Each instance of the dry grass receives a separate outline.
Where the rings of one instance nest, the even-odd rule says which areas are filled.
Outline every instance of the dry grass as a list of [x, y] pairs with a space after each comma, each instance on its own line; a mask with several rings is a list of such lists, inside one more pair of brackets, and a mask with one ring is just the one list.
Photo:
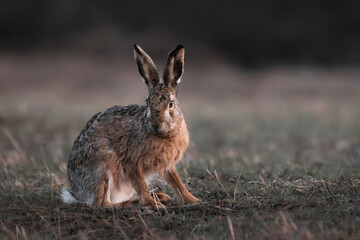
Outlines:
[[[166, 211], [154, 211], [147, 209], [114, 209], [96, 208], [83, 205], [66, 205], [60, 202], [58, 193], [61, 186], [67, 183], [65, 166], [72, 142], [86, 117], [63, 120], [52, 120], [60, 116], [48, 116], [46, 107], [41, 113], [14, 114], [1, 120], [1, 180], [0, 196], [1, 236], [5, 239], [21, 238], [28, 239], [79, 238], [83, 239], [112, 238], [134, 239], [138, 238], [175, 239], [189, 238], [194, 239], [333, 239], [355, 239], [359, 236], [360, 212], [360, 175], [359, 148], [360, 144], [358, 119], [355, 114], [352, 122], [328, 115], [325, 120], [312, 112], [292, 114], [287, 118], [280, 118], [281, 112], [270, 113], [265, 117], [255, 112], [245, 112], [236, 118], [209, 117], [201, 115], [191, 118], [193, 144], [189, 150], [186, 158], [178, 167], [190, 190], [202, 200], [199, 204], [182, 206], [174, 200], [167, 206]], [[170, 189], [161, 182], [157, 183], [165, 192]]]
[[[286, 92], [286, 87], [279, 83], [267, 90], [259, 90], [255, 97], [236, 96], [234, 89], [230, 97], [220, 93], [211, 100], [206, 94], [196, 95], [203, 100], [194, 103], [194, 94], [179, 93], [190, 126], [192, 143], [184, 160], [179, 164], [178, 169], [191, 192], [202, 200], [199, 204], [183, 206], [175, 200], [166, 205], [166, 210], [97, 208], [78, 204], [66, 205], [59, 200], [59, 189], [67, 184], [66, 163], [73, 141], [90, 115], [112, 103], [98, 99], [107, 99], [103, 95], [96, 99], [69, 104], [64, 100], [59, 102], [62, 94], [45, 102], [35, 98], [31, 101], [12, 96], [3, 97], [0, 109], [0, 239], [7, 239], [153, 239], [360, 239], [360, 112], [356, 102], [357, 96], [353, 93], [346, 94], [348, 89], [358, 89], [358, 83], [353, 83], [354, 87], [340, 85], [326, 86], [329, 90], [322, 94], [321, 82], [312, 83], [306, 82], [300, 89], [316, 89], [318, 98], [301, 94], [293, 98], [290, 94], [268, 95], [272, 92]], [[158, 180], [153, 186], [159, 185], [166, 193], [170, 189]], [[289, 89], [298, 89], [293, 80]], [[237, 83], [229, 84], [228, 88], [236, 88]], [[263, 83], [272, 87], [269, 79]]]

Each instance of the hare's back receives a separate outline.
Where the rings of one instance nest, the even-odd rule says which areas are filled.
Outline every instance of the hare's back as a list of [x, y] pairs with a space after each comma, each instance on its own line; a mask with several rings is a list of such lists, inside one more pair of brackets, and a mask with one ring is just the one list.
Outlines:
[[141, 122], [141, 118], [143, 113], [145, 109], [145, 106], [133, 105], [124, 106], [116, 105], [94, 115], [86, 124], [82, 130], [80, 134], [74, 143], [74, 148], [77, 142], [81, 142], [84, 140], [89, 140], [89, 138], [93, 137], [97, 139], [100, 137], [108, 137], [107, 135], [114, 132], [114, 130], [119, 130], [124, 129], [129, 127], [128, 122], [134, 123], [135, 122]]
[[74, 142], [73, 148], [69, 160], [69, 166], [73, 165], [74, 169], [80, 162], [85, 163], [87, 159], [91, 158], [95, 153], [99, 153], [99, 151], [104, 150], [112, 144], [109, 143], [114, 141], [121, 135], [126, 135], [127, 131], [135, 131], [135, 128], [141, 128], [142, 117], [146, 107], [137, 105], [121, 106], [117, 105], [109, 108], [103, 112], [100, 112], [96, 114], [88, 121], [78, 137]]

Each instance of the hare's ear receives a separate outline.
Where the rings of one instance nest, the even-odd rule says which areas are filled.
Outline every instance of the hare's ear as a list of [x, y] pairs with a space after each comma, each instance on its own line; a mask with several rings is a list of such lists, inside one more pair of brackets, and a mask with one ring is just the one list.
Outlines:
[[175, 49], [168, 54], [168, 57], [166, 66], [164, 71], [163, 78], [165, 85], [170, 86], [176, 87], [180, 82], [181, 81], [181, 77], [184, 71], [184, 58], [185, 50], [183, 46], [182, 45], [178, 45]]
[[148, 86], [149, 89], [153, 88], [155, 85], [159, 83], [159, 77], [157, 69], [154, 63], [150, 57], [146, 54], [144, 50], [137, 45], [134, 45], [134, 57], [137, 64], [138, 70], [143, 80]]

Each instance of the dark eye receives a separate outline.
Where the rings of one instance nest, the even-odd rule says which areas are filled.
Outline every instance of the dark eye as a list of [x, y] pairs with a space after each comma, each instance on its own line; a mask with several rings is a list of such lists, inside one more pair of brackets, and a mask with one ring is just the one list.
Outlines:
[[169, 109], [172, 109], [174, 106], [174, 101], [172, 99], [169, 103]]

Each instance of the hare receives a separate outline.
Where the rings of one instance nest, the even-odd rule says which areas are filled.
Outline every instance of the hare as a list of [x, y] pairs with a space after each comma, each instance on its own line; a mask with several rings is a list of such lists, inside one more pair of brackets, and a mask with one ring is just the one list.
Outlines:
[[[156, 207], [163, 206], [161, 202], [167, 202], [170, 198], [166, 193], [158, 193], [152, 197], [145, 180], [152, 175], [157, 174], [165, 180], [183, 203], [193, 203], [199, 201], [186, 188], [182, 182], [176, 170], [175, 165], [182, 157], [189, 143], [189, 137], [186, 124], [176, 96], [177, 88], [184, 70], [184, 47], [180, 45], [168, 54], [166, 67], [162, 78], [160, 79], [156, 66], [150, 57], [138, 45], [134, 45], [134, 56], [138, 70], [144, 82], [147, 86], [149, 94], [146, 100], [146, 106], [133, 105], [125, 106], [114, 106], [96, 114], [89, 120], [74, 143], [67, 167], [68, 178], [71, 186], [70, 190], [63, 189], [61, 194], [62, 200], [66, 203], [76, 202], [99, 206], [116, 207], [134, 204]], [[133, 197], [136, 192], [137, 197]]]

